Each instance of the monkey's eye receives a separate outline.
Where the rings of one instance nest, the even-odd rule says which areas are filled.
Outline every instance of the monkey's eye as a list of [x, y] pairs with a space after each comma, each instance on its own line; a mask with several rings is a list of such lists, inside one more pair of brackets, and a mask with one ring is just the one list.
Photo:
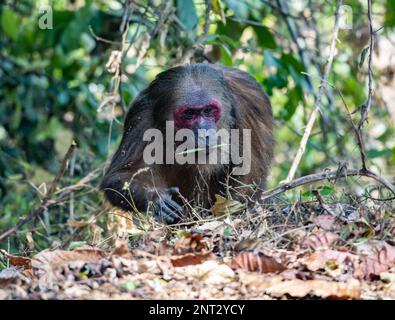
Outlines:
[[195, 111], [191, 109], [188, 109], [184, 111], [184, 116], [187, 118], [191, 118], [195, 115]]
[[203, 114], [206, 116], [212, 115], [211, 114], [213, 110], [211, 107], [207, 107], [203, 110]]

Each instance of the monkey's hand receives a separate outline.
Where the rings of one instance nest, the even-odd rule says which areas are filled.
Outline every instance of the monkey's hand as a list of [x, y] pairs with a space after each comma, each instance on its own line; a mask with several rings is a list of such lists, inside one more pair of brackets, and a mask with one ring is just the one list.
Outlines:
[[172, 224], [177, 222], [181, 220], [183, 216], [183, 209], [177, 202], [172, 199], [172, 195], [179, 194], [179, 189], [176, 187], [171, 187], [157, 192], [156, 196], [153, 200], [153, 208], [155, 216], [158, 220], [162, 221], [168, 224]]

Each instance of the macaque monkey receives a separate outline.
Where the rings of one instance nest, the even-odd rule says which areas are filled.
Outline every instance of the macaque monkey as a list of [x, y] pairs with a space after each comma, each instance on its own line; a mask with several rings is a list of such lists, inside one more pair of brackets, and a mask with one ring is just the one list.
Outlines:
[[[135, 98], [126, 116], [122, 141], [101, 184], [107, 198], [112, 204], [125, 210], [151, 211], [158, 219], [170, 224], [182, 219], [184, 210], [183, 199], [208, 208], [212, 205], [216, 194], [227, 196], [228, 191], [237, 186], [240, 194], [245, 194], [253, 198], [257, 190], [264, 188], [273, 156], [274, 141], [272, 131], [273, 119], [270, 101], [255, 79], [245, 72], [237, 69], [214, 64], [194, 64], [182, 66], [177, 66], [159, 74], [153, 82]], [[155, 155], [156, 163], [150, 156], [155, 146], [164, 149]], [[218, 156], [212, 162], [202, 163], [198, 160], [207, 160], [214, 155]], [[186, 152], [177, 152], [184, 145], [190, 146]], [[218, 141], [221, 132], [225, 134], [225, 141]], [[188, 162], [177, 161], [177, 157], [192, 160]], [[156, 143], [152, 145], [152, 138], [157, 138]]]

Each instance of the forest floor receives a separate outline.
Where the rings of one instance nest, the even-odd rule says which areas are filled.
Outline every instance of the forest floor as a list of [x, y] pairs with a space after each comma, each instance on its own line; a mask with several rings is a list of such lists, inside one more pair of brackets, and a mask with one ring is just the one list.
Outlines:
[[116, 223], [112, 227], [117, 236], [110, 244], [92, 246], [82, 242], [71, 242], [67, 249], [44, 250], [30, 258], [12, 255], [2, 249], [3, 258], [7, 258], [9, 266], [0, 272], [0, 299], [312, 299], [395, 299], [395, 223], [394, 206], [384, 202], [379, 205], [321, 204], [317, 202], [298, 202], [288, 205], [273, 205], [256, 208], [240, 215], [230, 215], [225, 218], [214, 218], [198, 222], [193, 225], [164, 226], [153, 223], [146, 232], [137, 228], [130, 219], [118, 214]]

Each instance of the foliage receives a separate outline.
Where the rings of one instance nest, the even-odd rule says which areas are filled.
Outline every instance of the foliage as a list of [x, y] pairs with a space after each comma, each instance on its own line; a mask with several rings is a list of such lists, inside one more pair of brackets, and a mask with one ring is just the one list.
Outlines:
[[[314, 105], [314, 99], [326, 60], [334, 21], [335, 1], [300, 1], [302, 6], [295, 6], [293, 1], [282, 1], [289, 9], [289, 16], [284, 16], [274, 1], [244, 0], [211, 0], [210, 24], [206, 26], [206, 4], [201, 1], [148, 1], [92, 0], [22, 1], [6, 0], [0, 7], [0, 231], [10, 227], [37, 206], [47, 187], [59, 168], [62, 159], [73, 139], [78, 143], [78, 149], [60, 187], [72, 185], [105, 162], [119, 142], [123, 117], [128, 105], [143, 87], [159, 72], [181, 61], [189, 50], [194, 50], [191, 61], [209, 60], [245, 70], [255, 77], [271, 98], [276, 121], [276, 158], [269, 186], [275, 186], [286, 177], [309, 115]], [[367, 43], [367, 7], [365, 1], [350, 0], [344, 2], [352, 8], [353, 30], [341, 29], [337, 46], [338, 52], [329, 81], [330, 87], [323, 101], [324, 116], [313, 132], [297, 173], [301, 175], [336, 166], [339, 161], [348, 160], [351, 166], [359, 166], [359, 154], [344, 103], [354, 112], [366, 101], [366, 61], [360, 61]], [[70, 232], [67, 219], [86, 219], [102, 205], [102, 197], [96, 189], [99, 179], [94, 179], [89, 188], [75, 197], [51, 207], [40, 222], [35, 222], [35, 238], [37, 245], [44, 247], [49, 243], [55, 243]], [[394, 129], [395, 110], [390, 109], [377, 90], [366, 129], [367, 153], [371, 167], [387, 175], [394, 175], [395, 150]], [[384, 27], [377, 33], [379, 37], [393, 39], [395, 2], [391, 0], [377, 0], [373, 4], [374, 18]], [[116, 78], [110, 73], [107, 63], [113, 51], [122, 49], [122, 26], [125, 22], [128, 26], [125, 40], [132, 44], [121, 65], [120, 87], [115, 86]], [[47, 13], [42, 5], [49, 5], [53, 14], [53, 29], [40, 29], [40, 22]], [[305, 62], [293, 41], [289, 26], [300, 33], [300, 40], [306, 47]], [[390, 82], [390, 70], [374, 65], [374, 78]], [[25, 246], [27, 229], [21, 229], [11, 246]], [[114, 94], [119, 96], [118, 104], [103, 103]], [[149, 47], [145, 53], [132, 45], [139, 42]], [[130, 3], [130, 16], [125, 16], [125, 3]], [[332, 187], [324, 185], [322, 191], [333, 191]], [[352, 116], [357, 123], [359, 115], [357, 111]]]

